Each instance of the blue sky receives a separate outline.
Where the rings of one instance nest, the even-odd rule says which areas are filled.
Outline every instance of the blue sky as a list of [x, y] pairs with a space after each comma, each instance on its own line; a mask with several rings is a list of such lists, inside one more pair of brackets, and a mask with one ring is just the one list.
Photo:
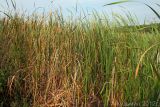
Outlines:
[[[43, 8], [38, 9], [39, 12], [45, 10], [45, 12], [47, 12], [51, 10], [54, 10], [61, 7], [62, 9], [63, 14], [68, 15], [69, 15], [69, 11], [67, 10], [71, 10], [74, 14], [77, 14], [77, 12], [75, 12], [76, 4], [77, 4], [78, 11], [82, 11], [82, 9], [85, 11], [89, 11], [87, 12], [92, 13], [93, 8], [94, 9], [98, 11], [98, 13], [101, 13], [103, 10], [107, 15], [111, 16], [112, 12], [122, 15], [125, 13], [123, 12], [129, 12], [133, 15], [136, 15], [140, 23], [143, 23], [144, 21], [144, 20], [148, 23], [156, 21], [158, 21], [158, 19], [156, 15], [148, 8], [142, 4], [140, 3], [135, 3], [135, 2], [118, 5], [103, 7], [104, 4], [116, 1], [119, 1], [117, 0], [15, 0], [16, 2], [17, 7], [19, 10], [20, 11], [25, 10], [29, 13], [32, 13], [36, 8], [41, 7]], [[159, 10], [160, 12], [160, 7], [159, 7], [153, 3], [159, 3], [160, 5], [160, 0], [136, 0], [134, 1], [138, 1], [146, 3], [154, 7], [154, 9]], [[2, 11], [6, 11], [7, 9], [6, 0], [0, 0], [0, 10]], [[10, 0], [8, 0], [9, 3]]]

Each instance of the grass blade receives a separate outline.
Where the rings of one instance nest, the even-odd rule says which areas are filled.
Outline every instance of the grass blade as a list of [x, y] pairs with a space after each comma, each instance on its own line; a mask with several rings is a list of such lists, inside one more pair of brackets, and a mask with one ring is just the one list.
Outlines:
[[7, 7], [9, 8], [9, 5], [8, 0], [6, 0]]
[[153, 48], [154, 47], [160, 44], [160, 43], [156, 43], [158, 44], [155, 44], [149, 47], [141, 56], [138, 64], [136, 68], [135, 78], [136, 77], [138, 76], [139, 69], [141, 64], [144, 57], [147, 53], [147, 52]]
[[160, 15], [157, 11], [147, 4], [143, 3], [152, 10], [156, 15], [160, 20]]
[[120, 0], [122, 1], [114, 2], [107, 4], [106, 4], [102, 6], [112, 5], [119, 4], [123, 3], [130, 2], [130, 0]]
[[14, 9], [15, 11], [16, 9], [16, 5], [15, 1], [11, 0], [12, 5]]
[[8, 14], [2, 11], [0, 11], [0, 13], [2, 13], [8, 17], [10, 19], [13, 17]]

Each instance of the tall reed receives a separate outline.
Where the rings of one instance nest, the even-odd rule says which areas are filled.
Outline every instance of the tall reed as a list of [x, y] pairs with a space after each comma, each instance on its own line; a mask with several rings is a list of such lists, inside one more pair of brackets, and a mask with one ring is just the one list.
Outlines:
[[[63, 16], [55, 12], [51, 13], [47, 19], [43, 15], [42, 17], [35, 14], [32, 16], [20, 16], [18, 13], [10, 18], [3, 18], [0, 22], [0, 102], [1, 106], [22, 107], [38, 106], [43, 107], [52, 106], [50, 107], [65, 106], [69, 107], [72, 106], [80, 107], [78, 106], [90, 107], [95, 106], [99, 107], [114, 106], [127, 106], [133, 104], [152, 106], [152, 105], [159, 106], [160, 98], [160, 81], [159, 83], [160, 69], [160, 51], [159, 47], [160, 39], [159, 24], [155, 24], [146, 26], [130, 26], [126, 23], [123, 24], [127, 26], [112, 26], [107, 23], [109, 21], [104, 22], [100, 21], [97, 13], [95, 12], [92, 20], [83, 19], [76, 22], [73, 20], [64, 21]], [[138, 64], [139, 64], [138, 75], [135, 79], [135, 72]], [[143, 56], [143, 60], [139, 59]]]

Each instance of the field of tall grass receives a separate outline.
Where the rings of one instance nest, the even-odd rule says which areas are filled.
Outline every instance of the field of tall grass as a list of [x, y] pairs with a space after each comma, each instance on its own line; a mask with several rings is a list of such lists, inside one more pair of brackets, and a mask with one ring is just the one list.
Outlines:
[[[52, 14], [51, 12], [47, 19], [42, 16], [33, 15], [28, 17], [16, 14], [11, 17], [1, 18], [0, 25], [0, 103], [1, 107], [104, 107], [111, 106], [115, 107], [126, 106], [160, 106], [160, 24], [155, 24], [138, 26], [129, 26], [122, 17], [121, 20], [117, 20], [116, 24], [111, 25], [106, 18], [104, 21], [100, 20], [98, 14], [94, 15], [92, 20], [82, 19], [64, 21], [63, 17], [58, 14]], [[120, 27], [120, 23], [124, 25]]]

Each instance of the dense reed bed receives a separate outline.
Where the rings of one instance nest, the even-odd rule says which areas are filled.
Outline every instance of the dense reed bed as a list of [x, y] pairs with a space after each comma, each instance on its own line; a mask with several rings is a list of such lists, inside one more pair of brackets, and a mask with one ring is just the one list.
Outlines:
[[118, 27], [118, 24], [113, 26], [109, 25], [107, 20], [102, 22], [97, 15], [91, 20], [84, 19], [64, 21], [62, 16], [55, 14], [50, 14], [47, 19], [46, 18], [35, 15], [27, 17], [16, 15], [10, 18], [3, 18], [0, 22], [0, 103], [2, 107], [71, 107], [93, 107], [122, 106], [160, 106], [160, 33], [159, 24], [155, 24], [146, 26], [134, 26], [130, 27], [126, 22], [124, 27]]

